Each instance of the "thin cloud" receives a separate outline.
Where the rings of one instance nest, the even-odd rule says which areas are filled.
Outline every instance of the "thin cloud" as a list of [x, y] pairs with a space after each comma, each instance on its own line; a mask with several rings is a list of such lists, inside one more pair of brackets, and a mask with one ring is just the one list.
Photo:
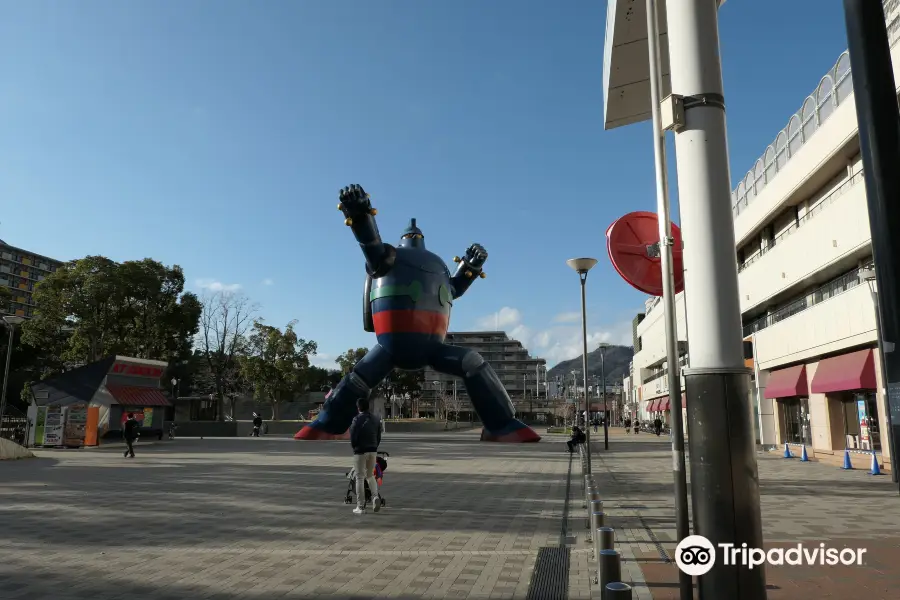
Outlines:
[[196, 280], [196, 286], [201, 289], [213, 292], [237, 292], [242, 288], [241, 284], [235, 283], [224, 283], [218, 280], [205, 278]]
[[580, 312], [575, 311], [573, 312], [566, 312], [558, 314], [554, 317], [553, 321], [557, 323], [575, 323], [580, 321], [582, 317]]
[[274, 280], [270, 278], [267, 278], [262, 281], [262, 285], [266, 286], [270, 286], [274, 285]]

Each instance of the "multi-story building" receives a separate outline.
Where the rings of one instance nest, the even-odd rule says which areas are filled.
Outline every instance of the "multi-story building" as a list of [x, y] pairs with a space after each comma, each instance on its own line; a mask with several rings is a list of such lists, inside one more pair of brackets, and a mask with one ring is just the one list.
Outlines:
[[[546, 360], [542, 358], [532, 357], [519, 340], [510, 339], [504, 331], [482, 331], [478, 332], [451, 332], [447, 334], [446, 343], [470, 349], [479, 353], [496, 371], [518, 411], [531, 412], [546, 408], [547, 401], [546, 370]], [[460, 411], [468, 412], [470, 405], [463, 384], [454, 377], [438, 373], [432, 369], [426, 367], [424, 375], [424, 385], [419, 407], [420, 414], [434, 411], [435, 401], [442, 393], [445, 397], [452, 397], [455, 388], [457, 396], [460, 400]]]
[[4, 298], [0, 303], [0, 314], [11, 314], [29, 318], [33, 315], [34, 307], [32, 296], [35, 285], [63, 264], [62, 262], [19, 248], [11, 246], [0, 240], [0, 287], [6, 288], [11, 294], [11, 301], [7, 303]]
[[[875, 453], [890, 465], [882, 375], [872, 283], [866, 280], [873, 259], [849, 57], [845, 51], [776, 137], [732, 194], [746, 364], [754, 370], [752, 392], [758, 440], [763, 446], [805, 445], [811, 457], [840, 461], [846, 451]], [[667, 408], [663, 306], [654, 302], [637, 328], [641, 349], [634, 357], [632, 383], [641, 405], [641, 419]], [[885, 4], [889, 26], [895, 80], [900, 82], [900, 9], [895, 2]], [[690, 332], [681, 294], [675, 298], [679, 340], [688, 340]], [[680, 350], [682, 365], [690, 361], [686, 342]], [[857, 457], [857, 466], [869, 466], [869, 457]]]

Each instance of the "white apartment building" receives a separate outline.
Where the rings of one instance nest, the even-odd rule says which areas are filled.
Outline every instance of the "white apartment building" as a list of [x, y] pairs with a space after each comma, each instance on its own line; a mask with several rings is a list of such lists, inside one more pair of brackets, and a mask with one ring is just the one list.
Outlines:
[[[882, 377], [877, 340], [875, 306], [869, 284], [858, 279], [859, 270], [872, 264], [872, 250], [849, 57], [846, 51], [778, 134], [732, 193], [746, 364], [754, 370], [752, 390], [757, 442], [766, 446], [805, 445], [811, 458], [840, 461], [846, 451], [868, 453], [874, 451], [890, 466]], [[638, 327], [631, 383], [633, 397], [640, 402], [640, 419], [667, 414], [663, 304], [652, 298]], [[896, 1], [885, 3], [891, 38], [895, 80], [900, 81], [900, 10]], [[688, 340], [689, 328], [680, 294], [676, 301], [678, 340]], [[857, 467], [868, 467], [870, 457], [851, 454]], [[682, 364], [690, 363], [686, 342], [680, 350]]]

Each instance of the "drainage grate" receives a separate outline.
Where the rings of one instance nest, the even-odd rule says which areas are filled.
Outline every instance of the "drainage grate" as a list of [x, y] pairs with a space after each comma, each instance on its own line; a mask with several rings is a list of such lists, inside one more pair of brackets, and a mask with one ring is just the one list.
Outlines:
[[636, 509], [635, 512], [653, 544], [655, 545], [660, 556], [666, 563], [671, 563], [672, 561], [667, 552], [655, 535], [644, 519], [643, 515]]
[[566, 547], [541, 547], [538, 552], [526, 598], [528, 600], [563, 600], [568, 598], [568, 592], [570, 557], [570, 549]]

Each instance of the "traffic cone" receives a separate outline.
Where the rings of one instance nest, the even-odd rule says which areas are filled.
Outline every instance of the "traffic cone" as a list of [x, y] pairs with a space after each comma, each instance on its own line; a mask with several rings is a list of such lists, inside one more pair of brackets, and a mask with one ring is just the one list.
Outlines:
[[882, 475], [878, 462], [877, 457], [875, 452], [873, 450], [872, 454], [871, 469], [869, 474], [875, 476]]
[[800, 461], [803, 462], [809, 462], [809, 459], [806, 446], [805, 447], [805, 443], [802, 447], [801, 457]]
[[849, 450], [845, 449], [844, 459], [842, 469], [847, 470], [852, 470], [853, 468], [851, 462]]
[[788, 459], [794, 458], [792, 457], [789, 447], [787, 443], [785, 443], [784, 447], [784, 451], [783, 458]]

